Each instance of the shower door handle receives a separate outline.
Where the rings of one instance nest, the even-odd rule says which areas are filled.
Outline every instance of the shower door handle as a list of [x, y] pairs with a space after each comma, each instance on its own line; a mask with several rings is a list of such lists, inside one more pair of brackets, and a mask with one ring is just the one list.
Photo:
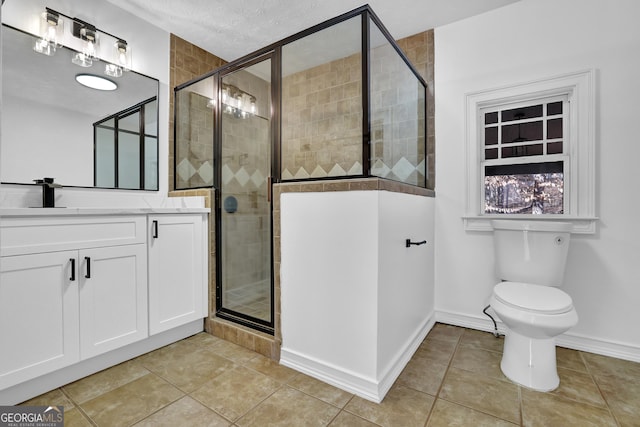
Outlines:
[[272, 176], [268, 176], [267, 179], [267, 202], [270, 203], [271, 203], [272, 199]]

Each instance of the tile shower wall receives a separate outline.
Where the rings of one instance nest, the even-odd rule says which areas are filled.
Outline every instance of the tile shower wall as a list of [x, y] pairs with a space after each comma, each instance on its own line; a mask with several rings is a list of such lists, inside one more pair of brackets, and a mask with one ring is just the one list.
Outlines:
[[359, 53], [283, 77], [282, 86], [282, 180], [330, 177], [362, 174], [362, 83], [361, 56]]
[[[358, 175], [362, 173], [362, 90], [361, 55], [357, 54], [283, 77], [282, 92], [282, 180]], [[420, 162], [417, 157], [426, 157], [427, 188], [433, 189], [435, 185], [435, 151], [433, 91], [434, 40], [433, 29], [396, 41], [427, 84], [427, 104], [426, 125], [427, 154], [420, 151], [412, 155], [387, 156], [393, 161], [388, 165], [378, 164], [378, 171], [392, 171], [402, 158], [407, 158], [408, 162], [414, 169]], [[381, 48], [372, 50], [372, 70], [379, 77], [371, 92], [372, 110], [386, 110], [383, 114], [398, 115], [407, 110], [405, 105], [391, 98], [384, 92], [397, 70], [384, 68], [397, 64], [386, 59], [393, 53]], [[383, 157], [383, 144], [379, 143], [383, 135], [379, 125], [376, 133], [376, 122], [381, 123], [384, 116], [372, 117], [372, 156]], [[396, 138], [386, 146], [395, 145], [401, 137], [407, 139], [408, 135], [401, 135], [402, 129], [415, 128], [415, 123], [406, 123], [404, 127], [399, 124], [394, 130]], [[410, 135], [415, 138], [425, 138], [424, 134]], [[399, 179], [392, 173], [389, 178]], [[418, 146], [423, 147], [421, 140]]]
[[173, 113], [175, 104], [173, 88], [189, 81], [225, 64], [226, 61], [172, 34], [170, 36], [170, 98], [169, 143], [169, 189], [174, 190], [174, 117]]
[[[195, 92], [185, 91], [179, 93], [175, 101], [179, 107], [176, 117], [178, 121], [176, 128], [177, 145], [175, 149], [179, 158], [175, 170], [176, 188], [193, 188], [209, 186], [213, 186], [214, 169], [213, 160], [213, 136], [214, 128], [213, 121], [214, 117], [213, 110], [209, 103], [211, 98]], [[209, 80], [203, 83], [211, 83]]]
[[435, 137], [434, 83], [434, 32], [433, 29], [398, 40], [397, 43], [422, 77], [427, 82], [427, 107], [426, 118], [427, 124], [426, 128], [427, 146], [426, 160], [427, 164], [427, 188], [431, 189], [435, 189]]

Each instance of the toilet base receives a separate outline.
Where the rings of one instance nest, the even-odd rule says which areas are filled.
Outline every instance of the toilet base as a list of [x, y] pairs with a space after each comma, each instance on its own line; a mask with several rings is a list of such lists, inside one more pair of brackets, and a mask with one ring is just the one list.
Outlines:
[[514, 382], [531, 389], [544, 392], [556, 389], [559, 384], [556, 362], [556, 347], [554, 338], [540, 339], [533, 339], [507, 329], [505, 336], [503, 354], [501, 362], [501, 369], [505, 376]]

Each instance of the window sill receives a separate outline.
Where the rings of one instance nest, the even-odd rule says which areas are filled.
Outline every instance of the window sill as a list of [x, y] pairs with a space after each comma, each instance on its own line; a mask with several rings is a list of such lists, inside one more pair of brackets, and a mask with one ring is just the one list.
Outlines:
[[493, 231], [491, 224], [491, 220], [496, 219], [506, 219], [540, 221], [549, 221], [568, 222], [573, 225], [572, 234], [595, 234], [596, 228], [597, 217], [572, 217], [560, 215], [523, 215], [511, 214], [509, 215], [487, 215], [463, 216], [464, 226], [466, 231]]

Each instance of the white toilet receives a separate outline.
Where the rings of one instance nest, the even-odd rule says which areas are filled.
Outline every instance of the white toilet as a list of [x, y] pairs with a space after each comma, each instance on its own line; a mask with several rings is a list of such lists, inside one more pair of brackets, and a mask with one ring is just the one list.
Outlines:
[[516, 220], [493, 220], [495, 257], [497, 275], [502, 281], [495, 286], [489, 304], [506, 327], [504, 347], [501, 365], [502, 372], [514, 382], [538, 391], [552, 391], [559, 385], [556, 362], [555, 338], [577, 324], [578, 317], [570, 296], [558, 288], [562, 284], [570, 237], [571, 224], [556, 222]]

